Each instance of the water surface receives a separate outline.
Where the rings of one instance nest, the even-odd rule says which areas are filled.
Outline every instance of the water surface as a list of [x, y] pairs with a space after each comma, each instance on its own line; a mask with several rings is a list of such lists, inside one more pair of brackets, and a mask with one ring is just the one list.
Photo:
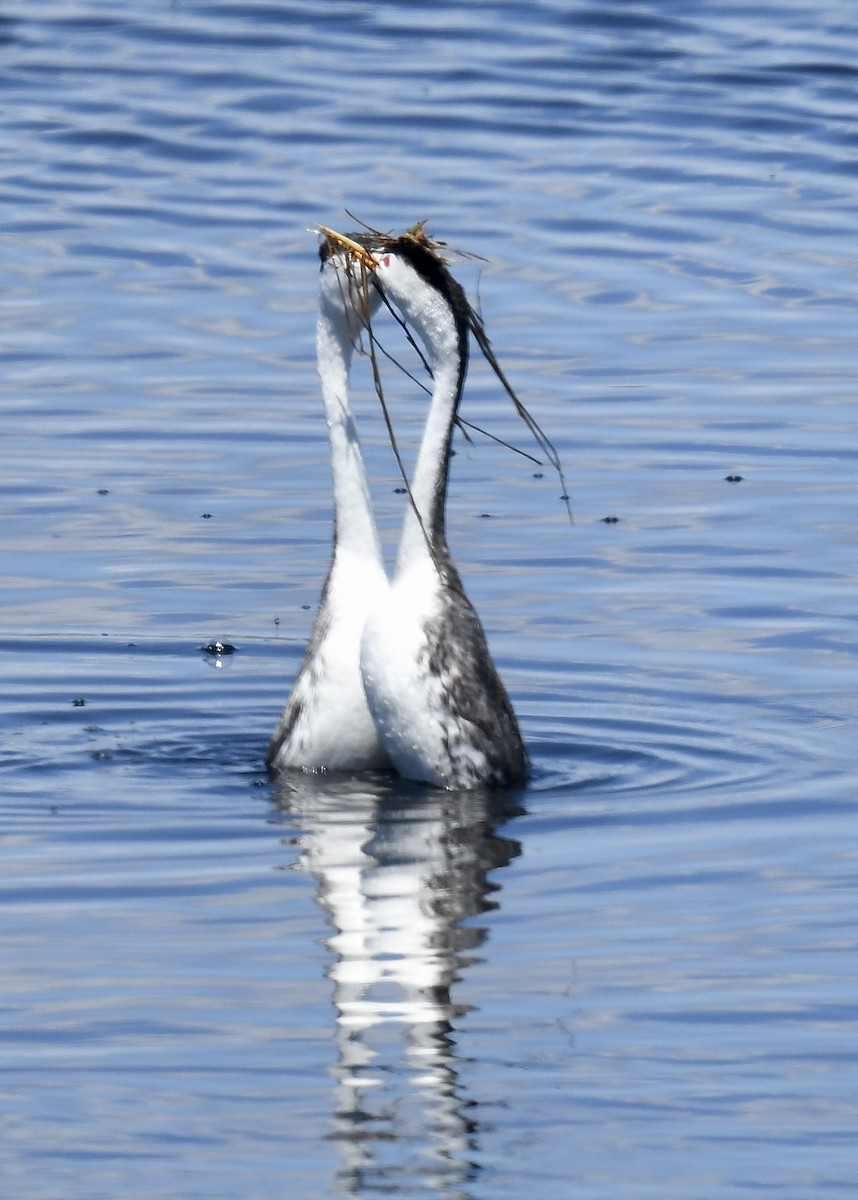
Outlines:
[[[851, 1195], [855, 1185], [856, 904], [856, 352], [858, 22], [850, 4], [619, 3], [367, 4], [155, 4], [9, 3], [0, 28], [3, 144], [0, 323], [0, 483], [3, 874], [0, 1165], [3, 1194], [33, 1200], [305, 1196], [681, 1198]], [[450, 506], [450, 542], [520, 716], [535, 767], [529, 788], [502, 796], [448, 796], [381, 777], [268, 780], [263, 751], [309, 632], [331, 545], [327, 450], [314, 364], [315, 223], [352, 227], [346, 209], [379, 228], [400, 229], [426, 216], [434, 235], [486, 259], [456, 262], [509, 376], [562, 453], [576, 523], [569, 526], [552, 473], [484, 440], [457, 441]], [[386, 541], [394, 541], [403, 501], [364, 365], [358, 364], [355, 395]], [[487, 368], [473, 363], [464, 415], [528, 449], [527, 439]], [[404, 380], [390, 378], [390, 396], [405, 446], [413, 447], [426, 407]], [[215, 638], [237, 647], [220, 659], [199, 650]]]

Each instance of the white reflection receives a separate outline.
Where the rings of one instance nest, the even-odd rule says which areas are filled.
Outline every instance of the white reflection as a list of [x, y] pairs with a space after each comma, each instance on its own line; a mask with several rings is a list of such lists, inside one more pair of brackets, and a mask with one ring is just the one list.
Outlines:
[[318, 879], [318, 900], [329, 916], [332, 931], [326, 942], [334, 958], [328, 971], [333, 987], [336, 1043], [334, 1133], [341, 1149], [340, 1187], [349, 1197], [366, 1197], [378, 1190], [387, 1195], [411, 1196], [417, 1187], [451, 1199], [468, 1195], [463, 1188], [474, 1172], [475, 1106], [462, 1091], [451, 1031], [453, 1019], [466, 1010], [453, 1003], [451, 988], [485, 937], [485, 929], [462, 921], [495, 906], [487, 871], [507, 864], [519, 851], [518, 843], [494, 833], [495, 822], [513, 814], [501, 795], [440, 793], [380, 778], [376, 787], [363, 780], [302, 777], [285, 784], [280, 800], [302, 829], [299, 865]]

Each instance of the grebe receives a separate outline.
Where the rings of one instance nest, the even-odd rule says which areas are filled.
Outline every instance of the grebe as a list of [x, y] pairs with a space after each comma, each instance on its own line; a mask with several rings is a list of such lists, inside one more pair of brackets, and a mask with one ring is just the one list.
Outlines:
[[377, 607], [389, 589], [358, 437], [349, 404], [348, 377], [355, 341], [381, 299], [376, 291], [358, 280], [356, 262], [362, 271], [372, 259], [347, 239], [326, 237], [320, 247], [321, 266], [317, 340], [318, 368], [330, 442], [334, 505], [333, 555], [306, 654], [269, 746], [267, 760], [269, 767], [314, 770], [361, 770], [391, 766], [366, 703], [359, 667], [360, 638], [369, 613]]
[[452, 433], [468, 366], [468, 336], [476, 320], [462, 290], [420, 230], [396, 239], [367, 235], [356, 238], [376, 259], [370, 280], [384, 299], [393, 303], [424, 344], [433, 378], [432, 398], [410, 491], [411, 505], [405, 519], [391, 588], [378, 590], [368, 611], [360, 649], [360, 671], [367, 702], [382, 746], [401, 776], [455, 790], [520, 784], [526, 777], [529, 763], [512, 705], [493, 663], [482, 626], [467, 597], [447, 546], [445, 516]]

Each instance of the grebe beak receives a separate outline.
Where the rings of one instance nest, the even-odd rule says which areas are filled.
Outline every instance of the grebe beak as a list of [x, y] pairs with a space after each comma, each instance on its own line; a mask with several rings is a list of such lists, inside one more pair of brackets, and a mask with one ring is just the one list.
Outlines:
[[334, 247], [347, 252], [351, 257], [355, 258], [365, 267], [370, 270], [375, 270], [379, 264], [373, 255], [362, 245], [350, 238], [326, 226], [319, 224], [314, 231], [326, 238]]

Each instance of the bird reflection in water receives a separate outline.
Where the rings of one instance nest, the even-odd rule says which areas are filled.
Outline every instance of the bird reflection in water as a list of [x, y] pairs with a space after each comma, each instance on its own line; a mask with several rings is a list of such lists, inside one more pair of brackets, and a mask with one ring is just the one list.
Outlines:
[[391, 788], [390, 776], [335, 779], [308, 775], [283, 783], [278, 802], [301, 829], [299, 867], [311, 873], [318, 883], [317, 901], [327, 913], [332, 932], [325, 942], [333, 957], [328, 973], [332, 986], [336, 1050], [333, 1134], [341, 1149], [340, 1188], [346, 1196], [362, 1197], [381, 1189], [388, 1195], [414, 1196], [416, 1190], [446, 1197], [467, 1196], [461, 1189], [476, 1172], [476, 1140], [479, 1129], [478, 1102], [466, 1095], [452, 1030], [468, 1009], [454, 1001], [454, 986], [487, 937], [486, 928], [465, 921], [498, 906], [499, 884], [487, 876], [520, 854], [520, 844], [496, 832], [496, 825], [518, 813], [512, 792], [432, 792], [403, 782]]

